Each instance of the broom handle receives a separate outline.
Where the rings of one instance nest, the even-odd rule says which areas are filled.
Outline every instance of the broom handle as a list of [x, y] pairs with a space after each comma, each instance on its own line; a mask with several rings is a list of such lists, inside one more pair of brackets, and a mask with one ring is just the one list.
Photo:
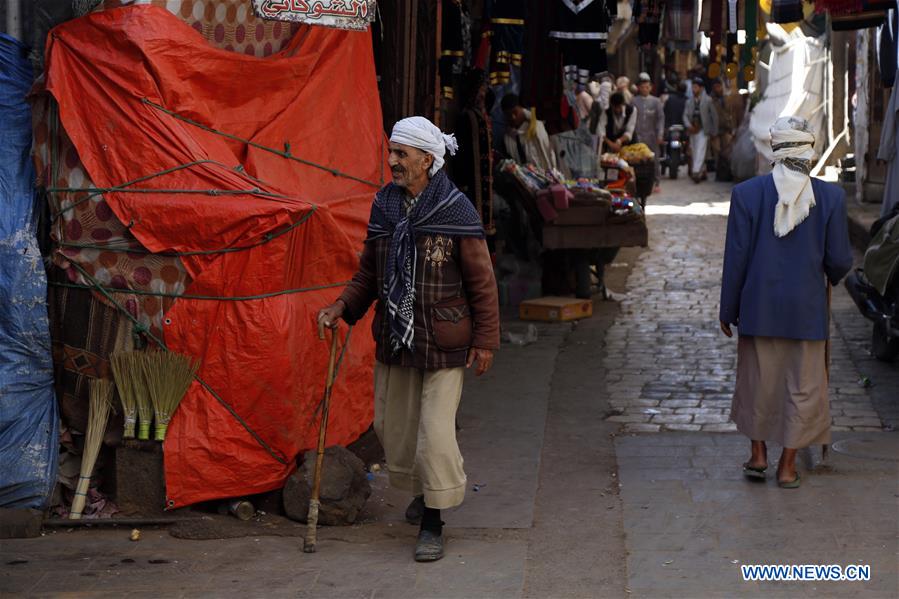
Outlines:
[[322, 409], [322, 419], [319, 434], [317, 454], [314, 472], [312, 492], [307, 519], [307, 531], [304, 546], [304, 552], [310, 553], [315, 552], [317, 523], [320, 501], [319, 502], [322, 469], [331, 395], [335, 371], [338, 338], [336, 329], [332, 329], [332, 335], [328, 371]]

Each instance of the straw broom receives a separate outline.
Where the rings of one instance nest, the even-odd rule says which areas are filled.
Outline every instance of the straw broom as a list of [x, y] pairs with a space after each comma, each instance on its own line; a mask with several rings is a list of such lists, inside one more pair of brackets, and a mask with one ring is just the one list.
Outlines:
[[134, 438], [137, 419], [138, 394], [140, 393], [140, 386], [135, 380], [135, 376], [142, 376], [142, 372], [134, 374], [132, 366], [132, 352], [121, 352], [111, 355], [110, 362], [114, 378], [124, 415], [124, 438]]
[[198, 367], [187, 357], [179, 354], [168, 352], [154, 352], [148, 356], [144, 363], [144, 374], [156, 417], [155, 436], [156, 441], [164, 441], [168, 425], [181, 400], [193, 381]]
[[126, 353], [127, 375], [131, 383], [139, 417], [138, 434], [137, 439], [142, 440], [149, 440], [151, 422], [153, 418], [153, 407], [146, 380], [145, 371], [145, 364], [154, 354], [145, 350]]
[[113, 385], [109, 380], [98, 379], [90, 382], [89, 399], [89, 415], [79, 479], [69, 518], [77, 520], [81, 518], [84, 507], [90, 479], [105, 433], [108, 419], [112, 406], [112, 399]]

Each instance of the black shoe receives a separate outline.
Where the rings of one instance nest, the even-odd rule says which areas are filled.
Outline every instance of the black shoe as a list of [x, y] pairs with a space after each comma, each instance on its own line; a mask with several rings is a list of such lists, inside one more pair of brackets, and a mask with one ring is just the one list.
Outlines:
[[421, 530], [419, 534], [415, 552], [415, 562], [432, 562], [441, 559], [444, 555], [444, 542], [442, 534], [427, 530]]
[[407, 508], [405, 514], [405, 518], [408, 523], [414, 525], [420, 525], [424, 513], [425, 505], [423, 495], [419, 495], [414, 497], [414, 498]]

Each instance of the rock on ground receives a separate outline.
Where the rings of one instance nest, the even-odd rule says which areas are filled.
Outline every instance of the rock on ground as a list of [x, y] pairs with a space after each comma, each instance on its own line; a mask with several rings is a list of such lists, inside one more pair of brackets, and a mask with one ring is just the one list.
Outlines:
[[[320, 495], [319, 524], [333, 526], [353, 524], [371, 493], [370, 487], [364, 465], [360, 459], [343, 447], [334, 446], [326, 449], [323, 462]], [[304, 456], [303, 464], [287, 481], [284, 488], [284, 507], [286, 515], [290, 518], [302, 522], [306, 522], [311, 495], [316, 455], [316, 451], [309, 451]]]

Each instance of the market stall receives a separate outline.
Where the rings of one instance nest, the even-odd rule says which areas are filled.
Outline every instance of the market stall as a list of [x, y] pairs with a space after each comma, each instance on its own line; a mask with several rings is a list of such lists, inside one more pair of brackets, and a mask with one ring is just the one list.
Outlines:
[[540, 172], [532, 165], [522, 165], [508, 159], [500, 163], [496, 184], [501, 192], [523, 206], [527, 214], [532, 233], [544, 251], [543, 294], [566, 294], [570, 286], [565, 283], [573, 278], [576, 297], [589, 298], [591, 294], [591, 276], [594, 267], [601, 285], [601, 267], [612, 260], [620, 247], [647, 246], [648, 232], [643, 207], [634, 194], [636, 188], [634, 170], [623, 159], [607, 156], [603, 179], [562, 180]]

